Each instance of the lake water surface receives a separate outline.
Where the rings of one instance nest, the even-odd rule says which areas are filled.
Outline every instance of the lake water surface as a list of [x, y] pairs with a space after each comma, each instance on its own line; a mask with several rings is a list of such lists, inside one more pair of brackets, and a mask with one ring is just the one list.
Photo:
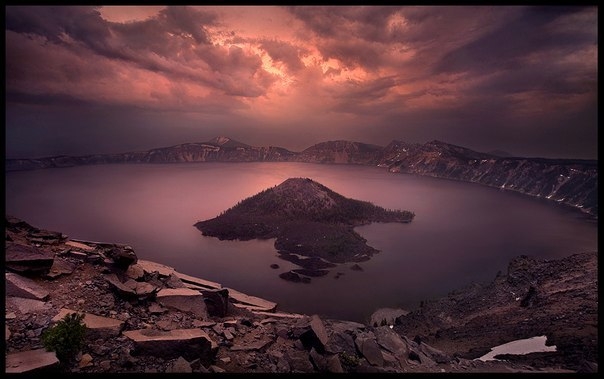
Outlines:
[[[597, 249], [597, 222], [590, 221], [577, 211], [529, 197], [479, 185], [404, 174], [394, 174], [378, 167], [292, 163], [193, 163], [189, 164], [117, 165], [87, 166], [6, 173], [6, 213], [23, 219], [36, 227], [63, 232], [72, 238], [130, 244], [140, 258], [167, 264], [184, 273], [214, 281], [243, 292], [277, 302], [280, 310], [365, 322], [374, 310], [381, 307], [415, 308], [421, 300], [433, 299], [470, 283], [491, 281], [499, 270], [505, 272], [510, 259], [521, 254], [550, 259]], [[313, 278], [310, 284], [286, 282], [277, 274], [297, 267], [279, 258], [271, 240], [225, 241], [203, 236], [193, 225], [198, 221], [212, 218], [242, 200], [291, 177], [308, 177], [347, 197], [369, 201], [382, 207], [411, 210], [417, 215], [410, 224], [372, 224], [355, 229], [374, 247], [382, 251], [360, 265], [364, 271], [350, 270], [351, 264], [338, 265], [327, 277]], [[279, 269], [270, 269], [271, 263], [278, 263]], [[336, 272], [345, 273], [337, 279], [333, 278]]]

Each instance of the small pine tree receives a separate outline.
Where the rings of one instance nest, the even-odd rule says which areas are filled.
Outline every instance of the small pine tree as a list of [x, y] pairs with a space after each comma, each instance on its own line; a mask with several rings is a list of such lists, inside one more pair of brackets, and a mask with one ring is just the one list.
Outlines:
[[84, 314], [68, 313], [62, 320], [58, 321], [56, 325], [44, 331], [41, 337], [43, 345], [47, 351], [55, 351], [58, 359], [63, 363], [68, 362], [74, 358], [82, 346], [86, 329], [85, 325], [82, 321], [85, 315]]

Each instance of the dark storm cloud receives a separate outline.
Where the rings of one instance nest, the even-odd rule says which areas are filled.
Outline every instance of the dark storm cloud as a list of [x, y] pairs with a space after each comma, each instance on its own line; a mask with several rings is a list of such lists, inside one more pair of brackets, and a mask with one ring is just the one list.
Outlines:
[[446, 73], [470, 70], [477, 72], [492, 71], [498, 69], [516, 69], [522, 66], [522, 58], [528, 54], [537, 51], [553, 49], [565, 49], [570, 52], [579, 45], [594, 43], [593, 34], [586, 32], [576, 32], [570, 33], [563, 30], [547, 31], [546, 26], [551, 22], [561, 17], [567, 17], [576, 12], [580, 12], [584, 8], [562, 7], [548, 7], [529, 8], [517, 18], [493, 31], [476, 39], [460, 48], [448, 52], [435, 67], [434, 73]]
[[295, 72], [299, 71], [305, 67], [300, 58], [300, 56], [306, 53], [307, 49], [302, 49], [291, 44], [290, 43], [274, 39], [270, 40], [265, 39], [260, 41], [260, 47], [266, 51], [273, 61], [281, 62], [287, 66], [288, 70], [295, 73]]
[[383, 77], [370, 82], [349, 81], [338, 87], [332, 92], [332, 96], [336, 99], [336, 103], [333, 108], [334, 111], [355, 114], [376, 114], [393, 109], [393, 104], [389, 101], [383, 99], [389, 91], [397, 85], [395, 77]]
[[[168, 7], [161, 11], [157, 17], [142, 21], [126, 23], [114, 23], [104, 20], [97, 9], [92, 7], [7, 7], [7, 29], [20, 33], [31, 33], [46, 37], [50, 42], [64, 45], [76, 50], [82, 45], [96, 53], [107, 58], [124, 60], [145, 69], [182, 79], [193, 80], [212, 87], [234, 96], [255, 97], [262, 95], [272, 81], [270, 75], [260, 72], [262, 62], [258, 56], [244, 54], [238, 47], [227, 48], [210, 45], [205, 26], [214, 24], [216, 16], [212, 13], [184, 7]], [[251, 80], [255, 74], [260, 80]]]
[[356, 38], [376, 42], [390, 42], [400, 36], [400, 30], [397, 28], [389, 28], [388, 23], [389, 18], [401, 11], [401, 7], [383, 6], [363, 6], [359, 7], [341, 6], [326, 6], [324, 7], [289, 7], [290, 12], [303, 22], [315, 33], [321, 37], [330, 39], [349, 38]]

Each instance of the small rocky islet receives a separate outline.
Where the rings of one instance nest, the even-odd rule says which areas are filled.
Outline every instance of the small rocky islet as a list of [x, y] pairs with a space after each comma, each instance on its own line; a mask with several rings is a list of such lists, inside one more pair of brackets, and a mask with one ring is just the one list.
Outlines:
[[[511, 263], [507, 274], [500, 274], [490, 285], [475, 285], [452, 293], [446, 298], [428, 302], [412, 312], [395, 309], [378, 309], [366, 324], [311, 315], [281, 312], [276, 304], [203, 279], [190, 276], [164, 265], [139, 259], [133, 249], [126, 245], [75, 240], [61, 233], [39, 229], [18, 218], [6, 216], [5, 233], [5, 373], [44, 373], [312, 373], [511, 372], [516, 373], [597, 372], [597, 253], [576, 254], [558, 261], [541, 261], [522, 256]], [[86, 334], [83, 346], [73, 361], [59, 362], [54, 352], [44, 350], [40, 336], [68, 313], [85, 314]], [[506, 341], [535, 336], [545, 332], [558, 347], [556, 352], [504, 356], [505, 360], [485, 361], [475, 359], [491, 347]]]
[[346, 198], [323, 185], [308, 178], [289, 178], [282, 183], [241, 201], [215, 218], [199, 222], [195, 224], [204, 236], [212, 236], [224, 240], [275, 239], [275, 245], [280, 257], [303, 268], [279, 274], [283, 279], [299, 282], [309, 282], [311, 277], [322, 276], [328, 273], [327, 269], [346, 262], [360, 262], [368, 260], [377, 250], [366, 244], [367, 240], [354, 231], [354, 227], [374, 222], [387, 222], [410, 223], [416, 214], [406, 210], [390, 210], [375, 205], [369, 202]]

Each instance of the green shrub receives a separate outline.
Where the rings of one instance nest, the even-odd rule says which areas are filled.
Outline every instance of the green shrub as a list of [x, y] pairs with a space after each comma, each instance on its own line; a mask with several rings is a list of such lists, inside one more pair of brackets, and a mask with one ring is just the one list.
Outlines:
[[360, 362], [359, 358], [355, 355], [350, 354], [346, 352], [342, 352], [339, 354], [341, 363], [349, 367], [354, 367], [359, 366]]
[[41, 337], [43, 345], [47, 351], [55, 351], [58, 359], [64, 363], [69, 361], [74, 358], [82, 346], [86, 328], [82, 321], [85, 315], [83, 314], [72, 313], [68, 314], [54, 326], [44, 331]]

